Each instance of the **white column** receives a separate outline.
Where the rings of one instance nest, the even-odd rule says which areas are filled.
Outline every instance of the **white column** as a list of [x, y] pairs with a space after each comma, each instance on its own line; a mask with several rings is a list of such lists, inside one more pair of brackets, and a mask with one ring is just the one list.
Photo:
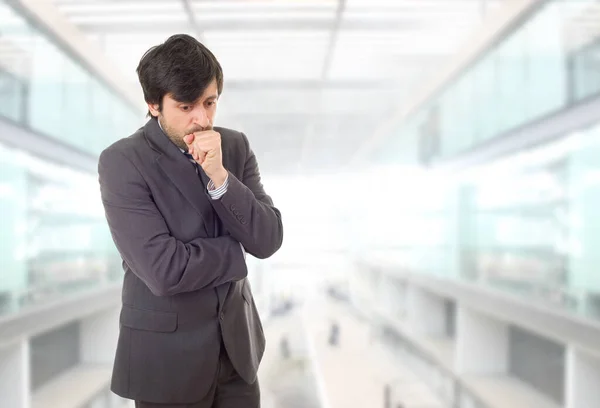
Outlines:
[[81, 321], [80, 342], [80, 354], [82, 363], [103, 364], [112, 364], [114, 360], [118, 336], [119, 324], [119, 318], [120, 308], [114, 308], [87, 317]]
[[379, 307], [386, 311], [387, 315], [395, 319], [405, 319], [406, 315], [406, 291], [404, 282], [391, 276], [387, 275], [382, 279], [380, 291], [380, 300], [378, 306]]
[[460, 305], [457, 311], [455, 365], [457, 374], [483, 374], [506, 373], [508, 369], [509, 347], [508, 327], [505, 323]]
[[406, 289], [407, 315], [407, 322], [409, 326], [415, 333], [436, 336], [444, 335], [445, 331], [445, 320], [446, 316], [444, 299], [422, 289], [409, 284]]
[[0, 404], [2, 407], [21, 408], [31, 408], [31, 398], [29, 352], [29, 343], [28, 339], [24, 339], [19, 343], [0, 350]]
[[600, 360], [597, 356], [593, 356], [572, 346], [567, 348], [565, 385], [565, 408], [595, 408], [600, 406]]

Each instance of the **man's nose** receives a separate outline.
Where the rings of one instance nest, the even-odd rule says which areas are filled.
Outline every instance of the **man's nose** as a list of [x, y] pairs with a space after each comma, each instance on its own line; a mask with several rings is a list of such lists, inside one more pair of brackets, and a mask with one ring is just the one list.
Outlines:
[[198, 107], [195, 109], [194, 116], [194, 124], [201, 126], [204, 128], [209, 128], [211, 124], [207, 113], [204, 107]]

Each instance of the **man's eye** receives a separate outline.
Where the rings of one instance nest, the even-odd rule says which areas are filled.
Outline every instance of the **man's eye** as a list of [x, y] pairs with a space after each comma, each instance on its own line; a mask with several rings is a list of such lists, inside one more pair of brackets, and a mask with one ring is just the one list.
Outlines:
[[181, 106], [181, 109], [186, 112], [190, 110], [191, 108], [190, 106], [184, 105], [185, 106]]
[[211, 102], [207, 102], [208, 107], [209, 106], [213, 106], [216, 102], [212, 101]]

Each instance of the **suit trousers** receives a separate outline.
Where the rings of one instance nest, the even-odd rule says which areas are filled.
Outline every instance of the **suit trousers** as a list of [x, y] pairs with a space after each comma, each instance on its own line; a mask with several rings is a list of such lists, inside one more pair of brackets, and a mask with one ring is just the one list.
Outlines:
[[220, 354], [218, 371], [216, 379], [208, 394], [203, 400], [196, 403], [182, 404], [161, 404], [139, 401], [135, 401], [135, 408], [260, 408], [260, 392], [258, 378], [253, 384], [249, 384], [241, 378], [233, 366], [228, 356], [224, 346], [222, 345]]

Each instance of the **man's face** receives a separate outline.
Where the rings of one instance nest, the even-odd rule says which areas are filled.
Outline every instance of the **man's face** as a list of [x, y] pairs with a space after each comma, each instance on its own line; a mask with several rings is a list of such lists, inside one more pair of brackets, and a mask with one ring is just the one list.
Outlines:
[[185, 135], [200, 131], [212, 129], [216, 113], [216, 109], [218, 98], [218, 89], [216, 80], [213, 80], [206, 89], [199, 99], [191, 103], [180, 102], [173, 99], [172, 94], [166, 94], [163, 99], [162, 107], [162, 111], [158, 110], [159, 104], [147, 104], [153, 117], [157, 117], [163, 130], [170, 139], [179, 147], [187, 152], [187, 146], [183, 140]]

